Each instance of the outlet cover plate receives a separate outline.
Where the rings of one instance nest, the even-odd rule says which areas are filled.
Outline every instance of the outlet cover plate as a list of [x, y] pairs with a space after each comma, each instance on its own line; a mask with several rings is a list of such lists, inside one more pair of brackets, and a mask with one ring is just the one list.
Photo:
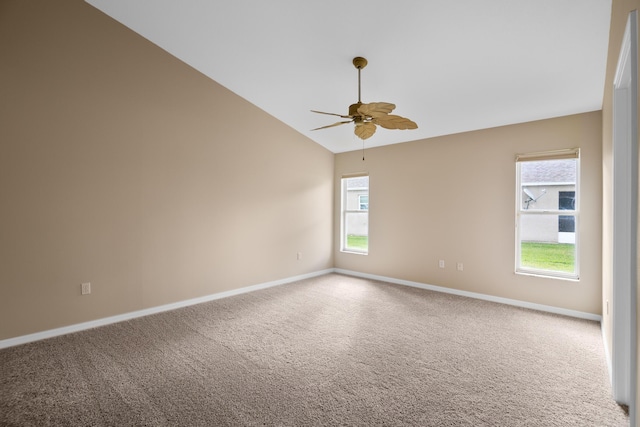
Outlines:
[[82, 295], [86, 295], [91, 294], [91, 283], [89, 282], [85, 282], [87, 283], [82, 283], [81, 288], [81, 293]]

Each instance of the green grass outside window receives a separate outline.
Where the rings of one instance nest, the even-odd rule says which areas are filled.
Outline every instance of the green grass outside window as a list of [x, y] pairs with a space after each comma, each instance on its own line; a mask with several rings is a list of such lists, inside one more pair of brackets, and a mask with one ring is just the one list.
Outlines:
[[368, 251], [368, 236], [348, 235], [347, 238], [346, 249], [351, 249], [361, 251]]
[[521, 267], [547, 270], [572, 273], [575, 271], [575, 244], [555, 243], [521, 242]]

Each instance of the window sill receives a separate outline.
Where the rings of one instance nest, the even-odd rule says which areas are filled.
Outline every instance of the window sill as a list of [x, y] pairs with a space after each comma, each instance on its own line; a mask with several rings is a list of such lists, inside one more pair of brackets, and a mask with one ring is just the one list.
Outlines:
[[515, 274], [519, 275], [535, 277], [548, 279], [552, 279], [568, 281], [573, 282], [579, 282], [580, 280], [579, 276], [575, 277], [571, 276], [564, 276], [558, 275], [546, 274], [539, 272], [517, 271], [515, 271]]
[[361, 252], [349, 250], [344, 250], [344, 249], [340, 251], [342, 253], [358, 255], [368, 255], [368, 252]]

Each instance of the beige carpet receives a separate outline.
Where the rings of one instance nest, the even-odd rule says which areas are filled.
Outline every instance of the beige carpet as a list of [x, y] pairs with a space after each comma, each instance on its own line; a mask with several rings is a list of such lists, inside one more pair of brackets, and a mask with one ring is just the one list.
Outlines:
[[81, 426], [318, 426], [328, 425], [397, 426], [626, 426], [629, 419], [611, 398], [599, 323], [581, 320], [423, 290], [333, 274], [0, 351], [0, 426], [76, 425]]

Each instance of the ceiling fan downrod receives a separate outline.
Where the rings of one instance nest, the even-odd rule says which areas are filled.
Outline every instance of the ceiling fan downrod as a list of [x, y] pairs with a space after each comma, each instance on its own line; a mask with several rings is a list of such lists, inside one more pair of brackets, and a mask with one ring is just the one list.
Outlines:
[[365, 58], [361, 57], [355, 57], [353, 60], [353, 65], [357, 68], [358, 72], [358, 103], [361, 104], [361, 69], [365, 68], [368, 63], [368, 62]]

